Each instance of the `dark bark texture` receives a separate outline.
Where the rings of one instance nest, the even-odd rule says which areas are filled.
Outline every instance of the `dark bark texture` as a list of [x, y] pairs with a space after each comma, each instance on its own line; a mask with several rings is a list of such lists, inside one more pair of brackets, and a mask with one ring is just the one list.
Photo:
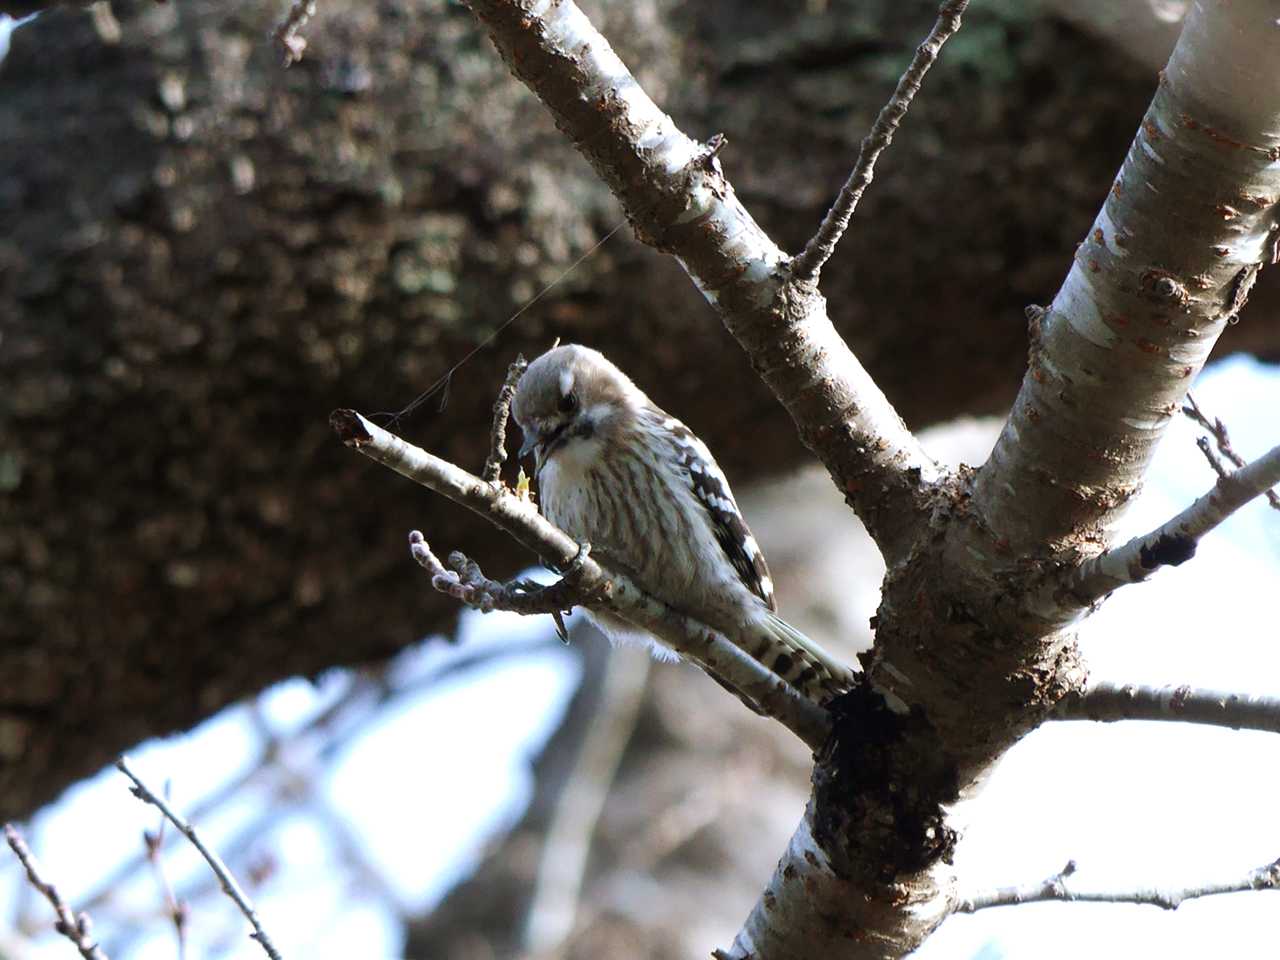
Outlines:
[[[616, 204], [522, 86], [512, 81], [465, 8], [438, 0], [413, 4], [326, 2], [306, 29], [306, 59], [284, 71], [268, 35], [284, 5], [120, 2], [118, 39], [77, 8], [56, 8], [17, 32], [0, 73], [0, 787], [0, 819], [27, 813], [140, 739], [181, 729], [278, 679], [380, 658], [453, 621], [455, 606], [429, 592], [405, 550], [405, 531], [420, 526], [435, 544], [463, 549], [497, 573], [525, 564], [488, 525], [365, 462], [333, 441], [326, 420], [330, 408], [396, 409], [438, 378], [619, 220]], [[975, 9], [894, 146], [823, 282], [834, 319], [889, 396], [913, 424], [1008, 406], [1025, 363], [1024, 303], [1045, 300], [1058, 285], [1151, 93], [1151, 77], [1065, 27], [1005, 4]], [[756, 4], [745, 0], [601, 0], [590, 12], [649, 90], [690, 134], [728, 136], [721, 158], [740, 195], [777, 241], [798, 250], [845, 177], [859, 141], [934, 13], [933, 3]], [[635, 244], [624, 230], [457, 372], [443, 413], [432, 402], [401, 427], [417, 443], [476, 470], [484, 459], [490, 403], [512, 356], [540, 352], [554, 336], [600, 346], [706, 438], [736, 481], [803, 461], [792, 427], [676, 264]], [[1258, 304], [1223, 346], [1277, 354], [1280, 333]], [[1275, 300], [1275, 278], [1265, 275], [1254, 300]]]

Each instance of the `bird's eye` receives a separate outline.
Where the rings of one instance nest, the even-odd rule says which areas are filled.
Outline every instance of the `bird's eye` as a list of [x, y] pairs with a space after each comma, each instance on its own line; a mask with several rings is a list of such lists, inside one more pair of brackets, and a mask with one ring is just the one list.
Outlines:
[[572, 413], [577, 407], [577, 396], [573, 393], [562, 395], [558, 403], [558, 409], [564, 413]]

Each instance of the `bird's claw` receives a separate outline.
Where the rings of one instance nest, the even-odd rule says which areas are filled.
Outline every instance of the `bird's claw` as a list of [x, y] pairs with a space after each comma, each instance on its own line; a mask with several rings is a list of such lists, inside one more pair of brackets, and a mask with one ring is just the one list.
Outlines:
[[540, 558], [542, 565], [563, 578], [570, 577], [581, 570], [591, 550], [590, 542], [578, 541], [576, 555], [562, 568], [557, 564]]
[[591, 546], [589, 542], [583, 541], [578, 541], [577, 545], [578, 549], [574, 557], [567, 566], [561, 573], [561, 577], [568, 577], [577, 574], [582, 568], [591, 551]]
[[[540, 595], [548, 595], [560, 587], [561, 583], [549, 584], [543, 584], [527, 578], [522, 578], [510, 581], [509, 586], [513, 592], [523, 597], [536, 597]], [[554, 607], [548, 611], [554, 620], [557, 634], [561, 641], [567, 645], [569, 641], [569, 634], [563, 618], [564, 614], [572, 612], [569, 610], [561, 611], [558, 607]]]

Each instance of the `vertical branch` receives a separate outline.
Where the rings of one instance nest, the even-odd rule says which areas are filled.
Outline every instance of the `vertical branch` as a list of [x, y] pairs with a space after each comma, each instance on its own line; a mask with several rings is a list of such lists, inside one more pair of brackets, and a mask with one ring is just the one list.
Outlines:
[[483, 470], [482, 477], [485, 481], [494, 484], [500, 482], [501, 468], [506, 459], [506, 430], [517, 383], [528, 365], [523, 355], [518, 355], [516, 360], [509, 366], [507, 374], [493, 407], [493, 419], [490, 437], [490, 451]]

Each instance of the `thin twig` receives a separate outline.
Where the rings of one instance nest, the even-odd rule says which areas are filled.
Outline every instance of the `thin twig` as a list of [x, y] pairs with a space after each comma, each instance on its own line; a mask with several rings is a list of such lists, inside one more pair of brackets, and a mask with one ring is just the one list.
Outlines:
[[528, 365], [523, 355], [518, 355], [515, 361], [510, 365], [504, 382], [493, 408], [494, 414], [490, 437], [490, 452], [481, 475], [488, 483], [499, 483], [501, 474], [501, 468], [506, 459], [506, 430], [511, 406], [518, 382]]
[[125, 758], [121, 756], [115, 762], [115, 766], [133, 782], [131, 792], [143, 802], [156, 806], [167, 819], [186, 837], [204, 858], [216, 876], [223, 891], [234, 902], [253, 928], [252, 938], [258, 942], [271, 960], [283, 960], [261, 924], [250, 900], [218, 855], [204, 844], [192, 825], [179, 816], [166, 802], [151, 791], [131, 770]]
[[816, 279], [847, 227], [862, 195], [873, 179], [875, 165], [881, 152], [890, 144], [924, 78], [946, 41], [958, 31], [968, 0], [944, 0], [933, 28], [918, 48], [910, 64], [901, 77], [890, 100], [882, 109], [867, 136], [863, 139], [854, 168], [816, 233], [807, 243], [802, 253], [791, 262], [790, 272], [794, 278], [802, 280]]
[[[548, 558], [556, 568], [571, 571], [564, 594], [554, 595], [556, 604], [606, 609], [649, 632], [749, 702], [761, 714], [777, 720], [815, 749], [824, 742], [831, 725], [828, 713], [745, 652], [753, 640], [747, 633], [729, 638], [670, 607], [641, 590], [630, 578], [606, 569], [581, 549], [581, 545], [543, 518], [529, 502], [391, 434], [352, 410], [337, 410], [331, 415], [330, 424], [343, 442], [364, 455], [478, 513], [538, 556]], [[451, 588], [440, 575], [439, 561], [429, 567], [433, 582]], [[515, 601], [520, 594], [500, 584], [494, 594]], [[412, 543], [425, 547], [420, 534]], [[415, 549], [415, 558], [422, 562], [427, 559]]]
[[1089, 560], [1067, 574], [1066, 591], [1079, 604], [1088, 605], [1126, 584], [1140, 582], [1161, 566], [1181, 564], [1193, 556], [1200, 539], [1236, 511], [1280, 482], [1280, 445], [1235, 472], [1219, 478], [1214, 487], [1181, 513], [1155, 530]]
[[[165, 903], [165, 908], [174, 925], [177, 939], [179, 960], [185, 960], [187, 949], [187, 927], [189, 912], [186, 902], [178, 898], [168, 877], [161, 852], [164, 844], [165, 829], [167, 822], [162, 813], [158, 829], [154, 832], [144, 830], [143, 837], [146, 856], [151, 865]], [[165, 783], [165, 798], [169, 800], [169, 782]]]
[[6, 841], [23, 866], [29, 882], [52, 906], [56, 915], [54, 929], [73, 943], [84, 960], [108, 960], [107, 955], [92, 938], [92, 925], [88, 913], [82, 912], [76, 917], [53, 884], [43, 879], [34, 856], [16, 828], [6, 822], [4, 829]]
[[[1182, 410], [1183, 414], [1209, 432], [1216, 443], [1218, 452], [1238, 469], [1246, 466], [1246, 461], [1233, 449], [1227, 428], [1221, 419], [1215, 417], [1212, 421], [1204, 414], [1192, 395], [1188, 392]], [[1229, 472], [1214, 453], [1207, 437], [1199, 437], [1196, 444], [1219, 477], [1225, 477]], [[1265, 494], [1272, 509], [1280, 510], [1280, 495], [1273, 490], [1268, 490]]]
[[300, 35], [300, 31], [316, 12], [316, 0], [292, 0], [289, 11], [276, 27], [272, 34], [284, 54], [283, 64], [286, 68], [301, 60], [307, 44], [307, 40]]
[[1109, 722], [1123, 720], [1175, 721], [1280, 733], [1280, 697], [1248, 695], [1181, 685], [1158, 686], [1106, 683], [1095, 683], [1082, 693], [1070, 695], [1059, 702], [1049, 720], [1083, 720]]
[[1238, 877], [1226, 881], [1178, 888], [1141, 887], [1124, 890], [1093, 889], [1089, 890], [1073, 889], [1067, 882], [1076, 870], [1075, 861], [1069, 861], [1063, 869], [1045, 880], [1018, 886], [996, 888], [957, 898], [953, 908], [955, 913], [971, 913], [987, 908], [1048, 901], [1087, 902], [1152, 905], [1172, 911], [1188, 900], [1217, 895], [1255, 890], [1280, 890], [1280, 859]]

